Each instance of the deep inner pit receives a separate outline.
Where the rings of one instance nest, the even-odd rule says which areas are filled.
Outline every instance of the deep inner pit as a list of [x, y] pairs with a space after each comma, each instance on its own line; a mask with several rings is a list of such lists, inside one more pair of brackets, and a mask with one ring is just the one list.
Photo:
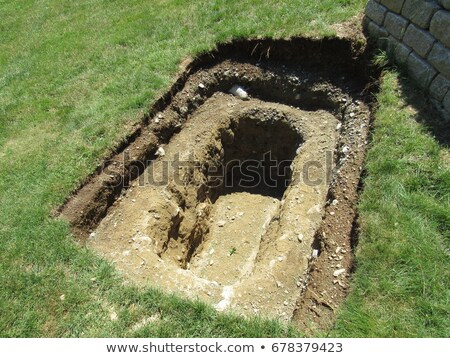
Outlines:
[[[217, 179], [213, 176], [213, 185], [220, 185], [219, 193], [228, 194], [235, 192], [244, 192], [272, 197], [280, 200], [290, 182], [292, 173], [291, 164], [303, 140], [300, 133], [287, 122], [282, 120], [280, 114], [276, 112], [270, 113], [256, 113], [249, 118], [239, 121], [236, 128], [232, 128], [222, 132], [223, 161], [219, 166], [219, 174]], [[265, 116], [267, 120], [259, 120]]]
[[[274, 110], [260, 111], [257, 104], [243, 111], [239, 109], [225, 111], [213, 120], [218, 125], [205, 126], [197, 119], [191, 121], [192, 126], [202, 130], [192, 130], [188, 139], [179, 134], [170, 146], [175, 147], [174, 156], [183, 156], [185, 167], [179, 165], [173, 166], [174, 172], [167, 177], [176, 179], [168, 188], [172, 192], [191, 192], [186, 186], [191, 186], [196, 199], [192, 200], [185, 194], [177, 203], [184, 214], [195, 206], [197, 217], [188, 229], [182, 223], [186, 216], [177, 216], [172, 222], [167, 241], [164, 245], [159, 257], [176, 257], [182, 269], [191, 268], [191, 260], [194, 255], [197, 269], [199, 265], [199, 257], [210, 266], [215, 262], [225, 262], [220, 258], [206, 258], [201, 250], [211, 252], [218, 251], [235, 257], [228, 259], [228, 265], [233, 265], [236, 273], [240, 272], [237, 267], [244, 265], [246, 260], [253, 260], [247, 256], [258, 248], [247, 248], [245, 256], [242, 243], [249, 244], [248, 238], [253, 236], [253, 246], [259, 246], [265, 221], [258, 222], [256, 218], [263, 218], [262, 212], [271, 211], [281, 199], [291, 179], [292, 163], [302, 141], [300, 131], [287, 120], [284, 115]], [[205, 104], [205, 108], [217, 108], [219, 112], [224, 101], [230, 106], [230, 96], [215, 95]], [[211, 223], [218, 223], [221, 228], [225, 226], [222, 216], [229, 218], [234, 225], [227, 225], [227, 229], [220, 229], [222, 238], [211, 238], [217, 231], [210, 231]], [[234, 276], [217, 264], [214, 271], [220, 272], [222, 277], [230, 276], [228, 280], [220, 280], [228, 283]], [[196, 135], [194, 141], [199, 144], [197, 150], [191, 150], [192, 133]], [[221, 247], [219, 251], [210, 247], [221, 241]], [[238, 246], [242, 247], [239, 254], [234, 256]], [[171, 157], [165, 156], [164, 161], [171, 161]], [[183, 246], [181, 255], [179, 251], [179, 244]], [[207, 268], [202, 268], [201, 272], [207, 272]], [[176, 182], [183, 185], [177, 187]]]
[[[86, 241], [87, 246], [113, 262], [129, 281], [157, 287], [190, 298], [199, 298], [211, 303], [219, 310], [232, 310], [245, 315], [259, 314], [308, 326], [313, 321], [325, 326], [347, 291], [351, 262], [351, 244], [359, 179], [367, 138], [370, 113], [362, 95], [367, 85], [366, 76], [356, 77], [356, 60], [353, 54], [343, 52], [340, 60], [324, 44], [314, 47], [320, 60], [308, 67], [302, 55], [294, 56], [281, 46], [279, 62], [261, 59], [265, 44], [256, 52], [253, 43], [246, 48], [250, 56], [246, 60], [226, 58], [229, 48], [212, 63], [189, 73], [169, 102], [156, 111], [127, 145], [62, 208], [62, 216], [68, 218], [81, 233], [86, 228], [95, 229]], [[250, 99], [245, 101], [227, 92], [236, 84], [247, 89]], [[332, 62], [343, 61], [340, 73]], [[349, 51], [348, 43], [342, 42], [342, 47]], [[331, 43], [331, 50], [338, 45]]]

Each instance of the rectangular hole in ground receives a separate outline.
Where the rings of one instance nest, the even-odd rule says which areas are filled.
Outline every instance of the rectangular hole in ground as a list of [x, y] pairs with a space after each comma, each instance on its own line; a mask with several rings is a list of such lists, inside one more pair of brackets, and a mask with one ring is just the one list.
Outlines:
[[[227, 57], [232, 48], [219, 49], [214, 63], [198, 68], [183, 80], [173, 97], [155, 112], [130, 145], [112, 159], [106, 176], [104, 171], [85, 185], [63, 209], [63, 215], [81, 230], [95, 227], [86, 244], [114, 263], [133, 282], [146, 283], [193, 298], [198, 297], [213, 304], [218, 310], [231, 309], [244, 314], [259, 314], [288, 320], [309, 303], [306, 288], [321, 290], [322, 281], [346, 283], [345, 271], [351, 259], [350, 234], [355, 215], [354, 206], [367, 140], [370, 112], [363, 93], [369, 81], [363, 58], [355, 60], [348, 42], [324, 41], [319, 44], [309, 40], [297, 44], [268, 40], [255, 54], [253, 41], [247, 43], [247, 59]], [[249, 93], [248, 101], [227, 93], [236, 84]], [[311, 282], [309, 274], [312, 262], [320, 269], [322, 279]], [[280, 49], [276, 60], [261, 57], [267, 47]], [[334, 254], [331, 262], [322, 255], [314, 258], [313, 246]], [[343, 296], [336, 283], [322, 286]], [[130, 175], [132, 166], [145, 169]], [[281, 59], [288, 48], [292, 55]], [[239, 41], [236, 51], [245, 45]], [[312, 46], [313, 51], [305, 51], [306, 46]]]

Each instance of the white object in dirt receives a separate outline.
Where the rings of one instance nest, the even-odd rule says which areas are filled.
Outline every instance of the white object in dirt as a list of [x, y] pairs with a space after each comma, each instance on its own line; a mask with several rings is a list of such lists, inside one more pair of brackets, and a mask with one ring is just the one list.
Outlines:
[[336, 277], [337, 277], [342, 274], [346, 272], [346, 270], [344, 267], [343, 269], [339, 269], [335, 271], [334, 270], [333, 276]]
[[218, 303], [215, 305], [215, 309], [218, 311], [224, 311], [230, 305], [231, 301], [232, 298], [234, 294], [234, 290], [233, 286], [226, 286], [223, 288], [222, 295], [223, 299]]
[[317, 258], [319, 253], [320, 252], [316, 249], [314, 249], [312, 253], [312, 257], [315, 258]]
[[164, 156], [165, 154], [165, 150], [161, 147], [159, 147], [155, 154], [158, 156]]
[[240, 86], [238, 85], [234, 85], [230, 90], [229, 92], [235, 96], [236, 96], [243, 100], [247, 100], [248, 99], [248, 95], [246, 91]]

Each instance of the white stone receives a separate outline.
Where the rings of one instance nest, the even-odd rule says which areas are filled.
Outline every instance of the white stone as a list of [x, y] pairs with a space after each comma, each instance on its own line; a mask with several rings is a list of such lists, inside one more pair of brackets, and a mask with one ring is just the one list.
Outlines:
[[339, 269], [335, 271], [334, 270], [333, 276], [336, 277], [337, 277], [346, 272], [346, 269], [342, 268], [343, 269]]
[[341, 153], [345, 153], [344, 154], [348, 152], [350, 149], [348, 146], [343, 146], [345, 147], [342, 147], [341, 151], [343, 152]]
[[159, 147], [155, 154], [158, 156], [162, 156], [161, 157], [165, 155], [165, 150], [161, 147]]

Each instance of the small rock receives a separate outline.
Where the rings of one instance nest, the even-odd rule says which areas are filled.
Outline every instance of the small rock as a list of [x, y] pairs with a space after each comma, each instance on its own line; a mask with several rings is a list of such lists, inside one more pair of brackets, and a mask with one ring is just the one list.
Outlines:
[[312, 253], [312, 257], [315, 258], [317, 258], [319, 253], [319, 250], [315, 249], [314, 249]]
[[300, 243], [304, 240], [303, 239], [304, 235], [302, 234], [298, 234], [297, 238]]
[[159, 147], [155, 154], [155, 155], [160, 156], [161, 156], [161, 157], [165, 155], [165, 150], [161, 147]]
[[347, 146], [343, 146], [345, 147], [342, 147], [341, 152], [345, 154], [346, 153], [351, 149]]
[[338, 200], [334, 199], [331, 204], [332, 205], [334, 206], [338, 204]]
[[217, 222], [218, 227], [222, 227], [227, 223], [225, 222], [227, 221], [221, 220]]
[[65, 294], [61, 294], [63, 295], [59, 295], [61, 296], [59, 297], [61, 301], [64, 301], [65, 299]]
[[288, 240], [289, 238], [287, 234], [283, 234], [280, 238], [279, 240]]
[[336, 127], [337, 131], [338, 130], [342, 127], [342, 123], [338, 123]]
[[334, 270], [333, 276], [336, 277], [337, 277], [342, 274], [345, 273], [346, 269], [342, 268], [344, 269], [339, 269], [335, 271]]
[[199, 83], [198, 87], [201, 89], [204, 89], [205, 87], [206, 86], [202, 83]]

